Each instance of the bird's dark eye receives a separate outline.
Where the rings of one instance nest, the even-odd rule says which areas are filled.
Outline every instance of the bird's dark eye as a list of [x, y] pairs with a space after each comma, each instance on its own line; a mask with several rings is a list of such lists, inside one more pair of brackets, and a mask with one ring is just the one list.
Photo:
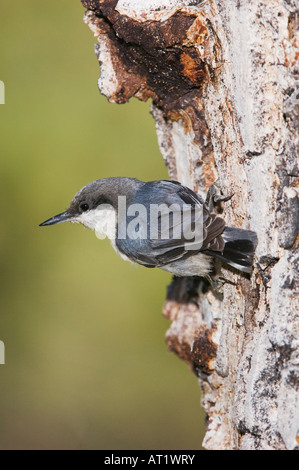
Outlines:
[[81, 202], [79, 205], [79, 207], [80, 211], [84, 212], [88, 210], [89, 208], [89, 206], [87, 202]]

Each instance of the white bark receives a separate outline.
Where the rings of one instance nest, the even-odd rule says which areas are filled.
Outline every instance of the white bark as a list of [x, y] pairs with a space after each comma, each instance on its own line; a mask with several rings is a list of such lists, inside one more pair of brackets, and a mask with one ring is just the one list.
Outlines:
[[143, 100], [152, 98], [159, 145], [171, 177], [198, 191], [205, 191], [219, 176], [224, 193], [235, 195], [225, 206], [224, 216], [228, 225], [256, 230], [259, 240], [254, 271], [249, 279], [233, 271], [225, 271], [225, 277], [237, 284], [224, 286], [223, 299], [216, 298], [211, 292], [198, 296], [196, 280], [184, 279], [174, 281], [163, 312], [173, 321], [167, 335], [168, 344], [199, 376], [203, 394], [202, 405], [210, 417], [203, 445], [208, 449], [296, 449], [299, 443], [299, 362], [298, 247], [298, 163], [296, 159], [299, 145], [298, 74], [299, 43], [295, 0], [232, 0], [224, 2], [219, 0], [191, 1], [185, 0], [81, 0], [88, 10], [85, 19], [99, 40], [97, 52], [101, 67], [100, 90], [113, 102], [125, 102], [133, 95]]

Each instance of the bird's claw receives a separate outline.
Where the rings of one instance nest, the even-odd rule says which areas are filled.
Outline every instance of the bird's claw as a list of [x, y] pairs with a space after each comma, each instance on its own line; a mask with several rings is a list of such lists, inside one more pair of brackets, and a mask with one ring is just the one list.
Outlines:
[[218, 178], [210, 187], [207, 194], [206, 198], [205, 203], [210, 211], [213, 212], [215, 207], [215, 205], [219, 204], [221, 202], [226, 202], [230, 200], [233, 196], [233, 194], [228, 196], [224, 196], [220, 186], [220, 181]]

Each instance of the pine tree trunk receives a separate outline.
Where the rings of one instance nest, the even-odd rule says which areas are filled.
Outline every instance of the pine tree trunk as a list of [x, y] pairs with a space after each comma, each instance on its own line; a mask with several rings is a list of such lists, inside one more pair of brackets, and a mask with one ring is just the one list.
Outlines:
[[228, 225], [256, 230], [259, 239], [254, 270], [250, 277], [231, 270], [223, 271], [224, 276], [236, 285], [225, 283], [222, 296], [216, 296], [210, 291], [200, 295], [196, 278], [181, 278], [173, 281], [164, 308], [164, 314], [173, 322], [167, 334], [168, 345], [198, 375], [202, 390], [202, 404], [208, 416], [208, 425], [203, 445], [208, 449], [294, 449], [299, 447], [299, 387], [298, 222], [299, 216], [298, 193], [298, 144], [299, 112], [298, 105], [299, 43], [295, 0], [204, 0], [81, 0], [87, 10], [85, 20], [97, 38], [96, 53], [101, 66], [100, 90], [112, 102], [122, 103], [134, 96], [142, 100], [153, 99], [152, 112], [155, 119], [159, 145], [171, 178], [199, 192], [204, 191], [219, 177], [224, 194], [235, 196], [224, 206], [223, 214]]

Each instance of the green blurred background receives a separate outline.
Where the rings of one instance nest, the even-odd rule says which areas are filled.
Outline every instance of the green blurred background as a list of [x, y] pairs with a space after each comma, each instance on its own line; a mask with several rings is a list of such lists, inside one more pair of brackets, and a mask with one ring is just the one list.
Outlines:
[[167, 173], [158, 149], [153, 118], [149, 114], [149, 104], [134, 100], [124, 105], [109, 104], [97, 89], [99, 67], [93, 51], [95, 38], [82, 19], [84, 11], [79, 0], [9, 2], [0, 0], [1, 41], [0, 58], [0, 78], [6, 85], [6, 104], [0, 106], [1, 126], [1, 299], [0, 338], [6, 347], [6, 365], [0, 365], [0, 449], [201, 449], [204, 416], [200, 408], [200, 392], [196, 377], [191, 374], [187, 366], [167, 350], [164, 335], [170, 323], [162, 317], [161, 310], [171, 275], [162, 271], [135, 267], [123, 261], [115, 254], [107, 240], [100, 241], [90, 232], [77, 225], [65, 224], [49, 228], [37, 227], [40, 222], [64, 210], [77, 190], [94, 179], [111, 176], [129, 176], [147, 180], [167, 178]]

